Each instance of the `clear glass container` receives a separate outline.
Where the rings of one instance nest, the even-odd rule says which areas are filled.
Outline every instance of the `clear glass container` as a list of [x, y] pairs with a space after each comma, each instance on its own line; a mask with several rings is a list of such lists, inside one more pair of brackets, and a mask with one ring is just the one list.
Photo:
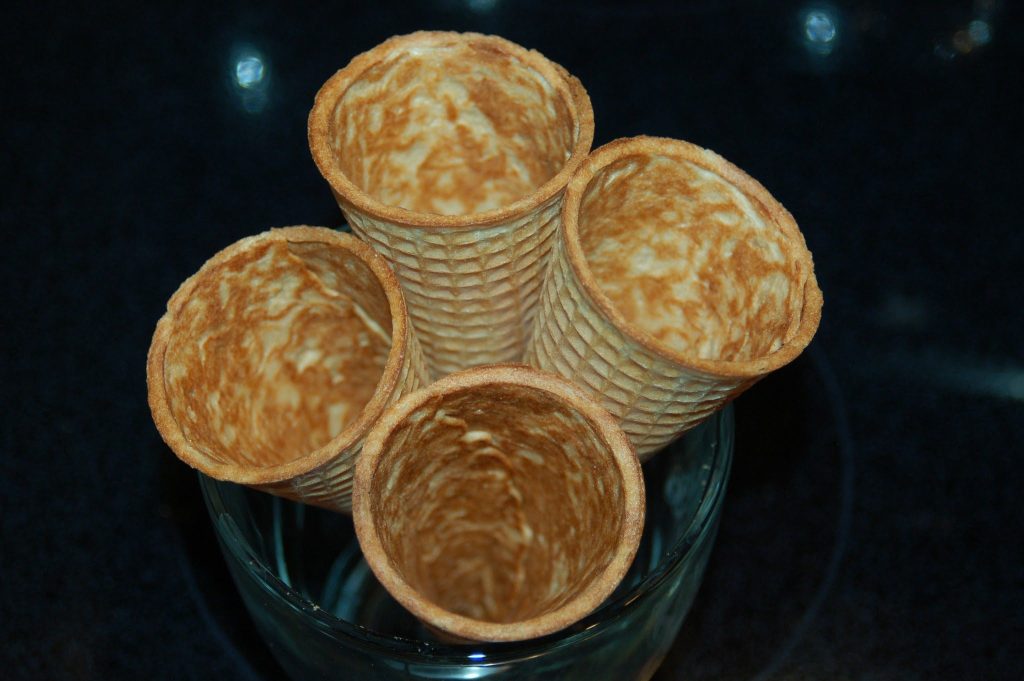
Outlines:
[[235, 583], [257, 627], [276, 659], [293, 679], [467, 679], [524, 680], [528, 679], [645, 680], [652, 676], [671, 645], [698, 590], [716, 533], [732, 459], [733, 427], [731, 407], [716, 414], [644, 465], [647, 500], [647, 522], [635, 562], [617, 591], [592, 614], [569, 628], [543, 638], [516, 643], [455, 645], [439, 641], [381, 587], [362, 558], [350, 517], [298, 504], [200, 475], [201, 485], [215, 531]]

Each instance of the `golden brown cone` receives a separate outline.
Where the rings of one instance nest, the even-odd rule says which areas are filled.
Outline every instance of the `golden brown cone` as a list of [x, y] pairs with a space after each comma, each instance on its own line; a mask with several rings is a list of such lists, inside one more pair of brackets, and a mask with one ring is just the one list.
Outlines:
[[644, 487], [639, 462], [616, 422], [583, 391], [558, 376], [521, 365], [478, 367], [453, 374], [400, 400], [388, 410], [370, 433], [356, 472], [353, 517], [364, 556], [380, 582], [404, 606], [428, 626], [456, 639], [486, 641], [525, 640], [560, 630], [590, 613], [615, 589], [632, 563], [644, 526]]
[[402, 284], [430, 368], [436, 376], [476, 365], [521, 359], [532, 323], [541, 281], [559, 220], [562, 195], [566, 182], [591, 148], [594, 124], [590, 100], [580, 82], [544, 56], [502, 38], [471, 33], [419, 32], [391, 39], [356, 57], [322, 86], [309, 117], [308, 130], [311, 152], [353, 231], [389, 258]]
[[821, 320], [822, 296], [815, 279], [812, 257], [792, 216], [754, 179], [712, 152], [683, 141], [662, 138], [639, 137], [614, 141], [593, 152], [568, 184], [563, 210], [563, 231], [553, 253], [526, 359], [527, 363], [560, 374], [587, 388], [620, 422], [643, 461], [769, 373], [794, 360], [810, 342]]
[[147, 361], [148, 396], [153, 418], [163, 439], [181, 460], [214, 478], [244, 484], [291, 499], [345, 512], [350, 508], [352, 469], [366, 433], [387, 405], [428, 380], [397, 280], [384, 259], [357, 238], [325, 228], [300, 226], [273, 230], [240, 240], [215, 255], [172, 296], [154, 334]]

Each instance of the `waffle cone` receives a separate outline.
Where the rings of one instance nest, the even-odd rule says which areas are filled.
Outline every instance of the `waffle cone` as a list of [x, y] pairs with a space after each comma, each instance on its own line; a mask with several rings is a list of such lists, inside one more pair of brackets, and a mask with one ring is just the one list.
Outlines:
[[755, 180], [712, 152], [679, 140], [640, 137], [615, 141], [595, 151], [568, 183], [563, 211], [563, 232], [554, 250], [526, 359], [527, 363], [566, 376], [595, 395], [620, 422], [643, 461], [769, 373], [794, 360], [810, 342], [820, 322], [822, 295], [815, 279], [811, 255], [792, 216]]
[[481, 364], [520, 360], [530, 331], [543, 274], [558, 226], [564, 185], [588, 153], [593, 137], [593, 115], [589, 98], [579, 81], [538, 53], [498, 37], [470, 33], [420, 32], [391, 39], [355, 58], [321, 87], [309, 117], [309, 142], [313, 158], [329, 184], [351, 229], [389, 259], [402, 285], [430, 369], [438, 375]]
[[644, 486], [639, 462], [616, 421], [583, 391], [561, 378], [519, 364], [475, 368], [452, 374], [394, 404], [370, 433], [356, 471], [353, 518], [364, 557], [383, 586], [422, 622], [449, 640], [490, 641], [525, 640], [557, 631], [583, 618], [609, 596], [625, 575], [636, 553], [644, 523]]
[[153, 417], [162, 438], [182, 461], [214, 478], [239, 483], [301, 502], [341, 511], [350, 509], [353, 468], [367, 431], [388, 404], [427, 381], [421, 353], [409, 322], [399, 284], [384, 259], [357, 238], [324, 228], [299, 226], [272, 230], [240, 241], [219, 252], [175, 292], [156, 328], [147, 360], [148, 397]]

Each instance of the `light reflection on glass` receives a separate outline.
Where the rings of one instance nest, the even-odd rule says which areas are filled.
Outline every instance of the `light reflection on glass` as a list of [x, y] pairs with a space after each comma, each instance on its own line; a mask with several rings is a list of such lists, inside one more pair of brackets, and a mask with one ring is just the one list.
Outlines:
[[947, 387], [966, 393], [1019, 401], [1024, 401], [1024, 368], [1011, 366], [988, 366], [961, 358], [952, 357], [938, 363], [938, 367], [927, 367], [940, 370], [933, 378]]
[[832, 53], [838, 36], [838, 23], [836, 15], [832, 11], [821, 8], [806, 10], [803, 15], [802, 25], [803, 29], [804, 44], [809, 51], [817, 55], [826, 56]]
[[[424, 679], [430, 678], [445, 679], [479, 679], [497, 676], [504, 678], [509, 674], [511, 667], [505, 664], [489, 665], [445, 666], [441, 667], [427, 664], [422, 665], [413, 663], [408, 665], [405, 670], [409, 678]], [[467, 656], [472, 659], [477, 655], [484, 657], [484, 653], [476, 653]]]
[[894, 329], [923, 330], [928, 326], [932, 316], [927, 302], [923, 298], [894, 293], [887, 296], [875, 313], [875, 320], [883, 326]]
[[898, 352], [889, 360], [893, 369], [901, 373], [909, 374], [925, 383], [949, 390], [957, 393], [1024, 402], [1024, 366], [1005, 360], [973, 357], [963, 354], [924, 348], [912, 353]]
[[494, 10], [498, 4], [499, 0], [466, 0], [467, 7], [471, 10], [478, 13], [485, 13]]
[[265, 59], [257, 49], [247, 45], [237, 46], [232, 52], [231, 65], [231, 78], [234, 91], [238, 95], [242, 109], [251, 114], [261, 113], [268, 103], [269, 85], [269, 69]]

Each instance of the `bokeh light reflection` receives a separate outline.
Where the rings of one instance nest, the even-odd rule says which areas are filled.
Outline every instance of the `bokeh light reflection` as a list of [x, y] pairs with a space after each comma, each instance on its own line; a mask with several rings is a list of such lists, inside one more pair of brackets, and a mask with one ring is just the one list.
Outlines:
[[836, 31], [834, 22], [828, 13], [820, 11], [812, 11], [807, 14], [804, 24], [805, 28], [805, 34], [808, 40], [815, 43], [829, 43], [833, 41], [835, 36]]
[[250, 89], [254, 87], [258, 87], [263, 78], [264, 72], [264, 67], [262, 61], [258, 56], [252, 55], [240, 59], [236, 64], [235, 71], [236, 81], [239, 87], [246, 89]]
[[831, 55], [837, 41], [839, 29], [836, 14], [830, 10], [822, 8], [804, 10], [802, 20], [803, 34], [805, 47], [812, 53], [823, 56]]
[[966, 24], [962, 25], [953, 30], [952, 34], [945, 38], [937, 41], [934, 46], [934, 55], [945, 61], [951, 61], [960, 56], [966, 56], [988, 45], [993, 40], [994, 19], [1001, 4], [995, 0], [980, 0], [975, 2], [975, 17]]
[[991, 39], [991, 28], [987, 21], [976, 19], [969, 23], [967, 31], [968, 35], [973, 43], [978, 46], [982, 46], [988, 44]]
[[270, 82], [268, 65], [262, 54], [252, 46], [236, 46], [232, 53], [230, 61], [230, 78], [235, 92], [243, 109], [248, 113], [255, 114], [262, 112], [268, 103]]

